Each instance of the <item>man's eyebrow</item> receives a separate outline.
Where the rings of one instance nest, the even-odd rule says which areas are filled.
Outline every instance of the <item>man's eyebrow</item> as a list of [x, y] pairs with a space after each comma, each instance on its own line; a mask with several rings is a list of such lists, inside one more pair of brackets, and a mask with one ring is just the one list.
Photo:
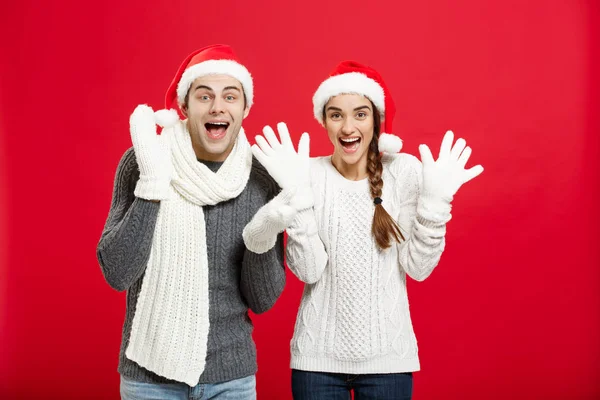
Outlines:
[[204, 85], [198, 85], [198, 86], [194, 88], [194, 91], [201, 89], [206, 89], [212, 92], [214, 91], [213, 89], [208, 86]]

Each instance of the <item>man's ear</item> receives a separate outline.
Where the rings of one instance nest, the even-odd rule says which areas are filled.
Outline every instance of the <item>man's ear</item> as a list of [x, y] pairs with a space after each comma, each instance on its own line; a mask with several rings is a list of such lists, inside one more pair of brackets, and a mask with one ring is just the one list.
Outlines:
[[245, 119], [249, 114], [249, 107], [246, 107], [244, 111], [244, 114], [243, 119]]
[[180, 107], [180, 109], [183, 115], [187, 118], [188, 118], [188, 109], [187, 105], [183, 104]]

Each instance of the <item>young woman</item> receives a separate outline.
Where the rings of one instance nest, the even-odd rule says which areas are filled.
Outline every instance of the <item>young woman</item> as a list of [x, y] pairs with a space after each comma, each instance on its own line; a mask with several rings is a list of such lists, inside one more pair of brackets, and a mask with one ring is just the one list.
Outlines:
[[286, 228], [288, 235], [286, 251], [288, 266], [299, 279], [306, 283], [291, 344], [292, 390], [295, 399], [349, 399], [352, 390], [356, 399], [410, 399], [412, 395], [412, 373], [420, 368], [416, 340], [411, 321], [406, 286], [406, 274], [419, 282], [427, 278], [436, 266], [444, 249], [446, 224], [450, 220], [451, 200], [461, 185], [483, 172], [481, 165], [465, 170], [471, 151], [462, 138], [455, 141], [450, 131], [443, 139], [438, 160], [434, 160], [428, 146], [420, 145], [421, 162], [410, 154], [396, 154], [402, 145], [399, 137], [382, 133], [382, 125], [389, 133], [395, 111], [393, 100], [381, 77], [375, 70], [354, 62], [342, 62], [319, 87], [313, 98], [315, 117], [325, 128], [335, 150], [331, 156], [308, 159], [308, 135], [304, 134], [295, 153], [284, 124], [278, 126], [281, 143], [269, 126], [264, 131], [265, 138], [258, 136], [252, 151], [283, 189], [279, 195], [261, 209], [243, 231], [246, 244], [258, 251], [266, 251], [274, 242], [275, 234]]

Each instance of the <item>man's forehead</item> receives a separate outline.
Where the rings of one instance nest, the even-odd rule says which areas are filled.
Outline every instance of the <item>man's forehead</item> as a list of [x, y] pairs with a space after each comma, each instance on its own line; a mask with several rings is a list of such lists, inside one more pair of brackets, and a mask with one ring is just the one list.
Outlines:
[[241, 83], [237, 79], [225, 74], [209, 74], [196, 78], [192, 84], [192, 88], [195, 88], [199, 86], [206, 86], [214, 90], [218, 90], [227, 87], [235, 87], [242, 91], [242, 87]]

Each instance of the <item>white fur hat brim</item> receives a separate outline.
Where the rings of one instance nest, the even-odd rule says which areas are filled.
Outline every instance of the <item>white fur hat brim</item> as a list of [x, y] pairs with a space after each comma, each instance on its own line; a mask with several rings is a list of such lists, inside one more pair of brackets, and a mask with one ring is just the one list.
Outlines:
[[350, 72], [330, 77], [322, 82], [313, 97], [313, 110], [315, 119], [323, 126], [323, 114], [324, 108], [330, 98], [342, 94], [360, 94], [370, 99], [381, 114], [383, 120], [385, 113], [385, 96], [383, 88], [374, 80], [359, 72]]
[[177, 98], [179, 105], [184, 104], [185, 97], [195, 79], [208, 75], [219, 75], [221, 74], [230, 76], [236, 79], [241, 83], [246, 99], [246, 105], [249, 109], [253, 103], [253, 82], [252, 77], [248, 70], [242, 65], [232, 60], [219, 59], [221, 60], [208, 60], [192, 66], [185, 70], [177, 86]]

